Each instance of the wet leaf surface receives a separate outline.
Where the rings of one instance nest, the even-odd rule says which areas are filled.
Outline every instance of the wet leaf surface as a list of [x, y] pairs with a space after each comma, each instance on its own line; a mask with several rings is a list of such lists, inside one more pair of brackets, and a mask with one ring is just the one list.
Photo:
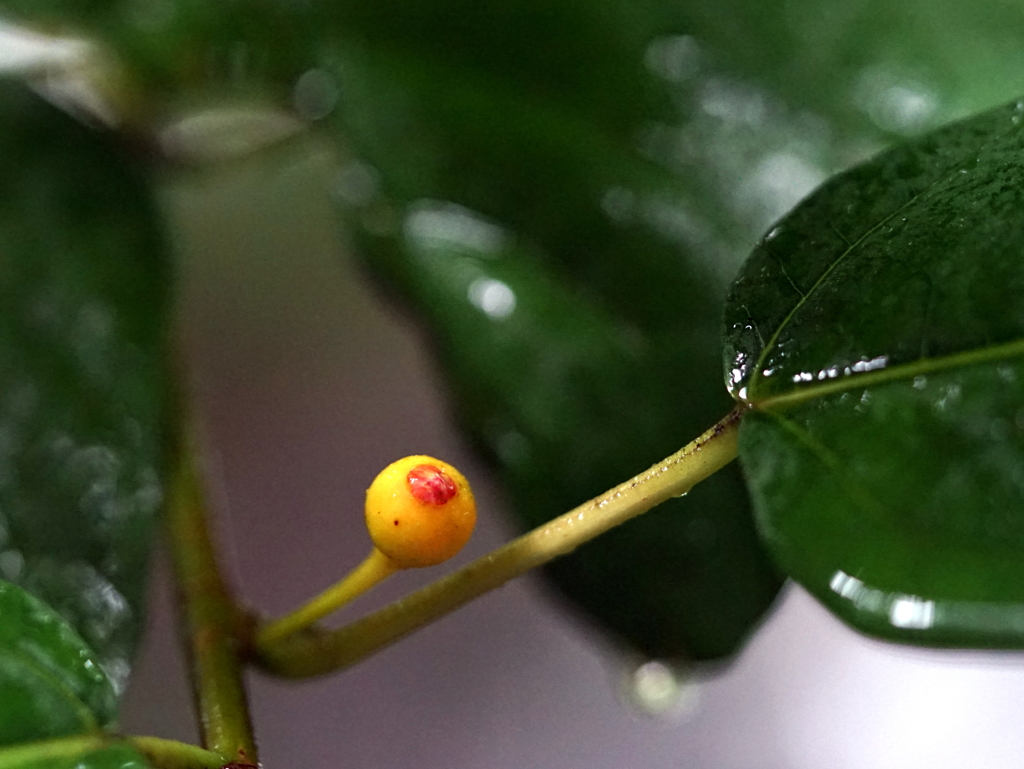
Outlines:
[[755, 406], [742, 425], [740, 451], [762, 532], [781, 567], [857, 628], [914, 643], [974, 646], [1024, 646], [1024, 581], [1017, 566], [1024, 537], [1024, 288], [1024, 162], [1024, 103], [1015, 103], [928, 135], [832, 180], [772, 229], [748, 260], [733, 287], [726, 311], [726, 364], [732, 395]]
[[[0, 581], [0, 746], [92, 731], [112, 722], [116, 714], [116, 698], [113, 686], [102, 670], [99, 658], [58, 614], [40, 601], [14, 585]], [[0, 766], [4, 766], [0, 750]]]
[[63, 614], [96, 652], [118, 688], [123, 685], [140, 627], [147, 560], [162, 492], [165, 380], [163, 362], [165, 311], [169, 280], [147, 182], [142, 173], [106, 135], [80, 125], [21, 86], [1, 83], [0, 148], [4, 170], [0, 199], [0, 575], [19, 584]]

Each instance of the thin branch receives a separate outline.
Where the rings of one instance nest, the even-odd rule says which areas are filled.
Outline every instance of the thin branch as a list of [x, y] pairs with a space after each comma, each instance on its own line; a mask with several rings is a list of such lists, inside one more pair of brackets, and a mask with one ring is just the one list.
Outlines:
[[378, 611], [334, 632], [316, 626], [256, 647], [256, 662], [269, 672], [288, 677], [314, 676], [346, 667], [391, 644], [416, 629], [450, 613], [475, 598], [540, 565], [571, 552], [589, 540], [675, 496], [679, 496], [735, 458], [741, 409], [737, 409], [683, 449], [620, 485], [498, 549], [467, 566]]
[[265, 646], [304, 629], [321, 619], [346, 605], [395, 573], [399, 568], [394, 561], [386, 556], [374, 547], [364, 561], [341, 580], [296, 610], [263, 626], [258, 633], [255, 642], [257, 646]]
[[171, 740], [145, 736], [121, 737], [100, 732], [19, 744], [0, 749], [0, 769], [23, 769], [28, 766], [78, 765], [85, 756], [108, 747], [127, 742], [156, 769], [220, 769], [225, 766], [225, 760], [219, 755], [196, 746]]
[[189, 744], [171, 740], [148, 736], [133, 736], [125, 738], [138, 752], [146, 758], [148, 763], [157, 769], [221, 769], [225, 764], [224, 757], [217, 753]]
[[99, 732], [89, 734], [14, 745], [0, 749], [0, 769], [20, 769], [26, 766], [52, 765], [61, 762], [71, 762], [84, 754], [102, 748], [106, 742], [105, 736]]
[[172, 483], [168, 517], [168, 530], [181, 600], [182, 623], [188, 635], [192, 679], [204, 747], [239, 766], [256, 766], [258, 762], [241, 667], [239, 652], [247, 621], [231, 598], [219, 571], [206, 520], [202, 488], [194, 463], [196, 455], [190, 443], [179, 447], [178, 466]]

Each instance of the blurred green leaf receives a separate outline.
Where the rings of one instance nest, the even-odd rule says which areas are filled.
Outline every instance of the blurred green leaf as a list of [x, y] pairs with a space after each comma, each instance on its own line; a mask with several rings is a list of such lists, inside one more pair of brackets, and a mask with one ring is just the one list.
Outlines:
[[[518, 520], [526, 526], [537, 526], [677, 449], [683, 435], [697, 434], [728, 410], [729, 402], [711, 368], [719, 354], [714, 337], [697, 328], [650, 331], [597, 297], [587, 295], [509, 233], [463, 207], [423, 201], [408, 208], [398, 239], [366, 237], [366, 251], [430, 324], [454, 392], [458, 416], [478, 444], [496, 461], [511, 492]], [[552, 564], [549, 571], [561, 591], [634, 648], [647, 655], [704, 659], [730, 654], [771, 603], [779, 584], [757, 542], [744, 493], [733, 472], [725, 472], [702, 484], [686, 499], [674, 500]], [[645, 297], [634, 291], [628, 295], [642, 306]]]
[[5, 170], [0, 195], [0, 575], [24, 587], [61, 613], [99, 654], [115, 685], [122, 686], [141, 623], [148, 553], [162, 493], [165, 375], [163, 358], [169, 274], [143, 165], [130, 162], [108, 136], [80, 125], [20, 85], [0, 82], [0, 152]]
[[741, 427], [740, 452], [763, 534], [781, 567], [855, 627], [890, 638], [925, 644], [1024, 646], [1024, 579], [1018, 566], [1024, 534], [1024, 228], [1024, 101], [942, 129], [835, 178], [772, 229], [752, 254], [733, 287], [726, 310], [726, 363], [732, 395], [755, 406]]
[[718, 2], [687, 2], [676, 5], [680, 26], [707, 48], [724, 69], [736, 76], [747, 78], [793, 104], [828, 118], [838, 128], [856, 133], [879, 130], [899, 134], [914, 134], [950, 119], [994, 106], [1019, 94], [1024, 63], [1024, 4], [1016, 0], [984, 0], [969, 4], [948, 0], [857, 0], [840, 4], [818, 0], [794, 0], [783, 5], [745, 0]]
[[[688, 252], [687, 239], [706, 225], [684, 199], [698, 200], [700, 186], [677, 176], [641, 151], [640, 132], [652, 120], [671, 120], [675, 113], [666, 89], [645, 71], [644, 49], [659, 25], [659, 4], [522, 2], [510, 3], [394, 4], [338, 7], [338, 40], [320, 62], [340, 86], [340, 104], [331, 119], [340, 136], [355, 148], [358, 158], [342, 169], [336, 192], [371, 265], [426, 321], [437, 343], [461, 423], [500, 469], [521, 527], [537, 526], [657, 461], [712, 424], [729, 409], [717, 370], [716, 320], [721, 297], [716, 270]], [[727, 471], [694, 491], [557, 561], [546, 570], [559, 590], [621, 640], [649, 656], [706, 659], [730, 655], [770, 605], [779, 585], [755, 536], [748, 503], [735, 471]]]
[[[157, 2], [133, 2], [121, 0], [0, 0], [4, 18], [45, 33], [83, 37], [98, 42], [124, 64], [131, 87], [142, 85], [148, 97], [178, 97], [198, 91], [228, 93], [253, 97], [287, 97], [296, 78], [308, 67], [318, 39], [327, 31], [311, 13], [311, 3], [280, 0], [224, 0], [215, 4], [197, 0], [169, 0]], [[148, 106], [160, 109], [167, 105], [150, 102]]]
[[[59, 616], [43, 603], [12, 584], [0, 581], [0, 746], [93, 731], [112, 722], [116, 715], [116, 697], [110, 681], [102, 671], [99, 658]], [[5, 764], [0, 750], [0, 767]]]

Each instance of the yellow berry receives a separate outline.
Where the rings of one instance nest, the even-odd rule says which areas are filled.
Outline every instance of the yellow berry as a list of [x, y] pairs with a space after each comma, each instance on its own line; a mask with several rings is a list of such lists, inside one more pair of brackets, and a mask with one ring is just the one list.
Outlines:
[[468, 541], [476, 522], [476, 506], [469, 484], [463, 475], [451, 465], [428, 456], [418, 455], [401, 459], [386, 467], [374, 480], [367, 491], [365, 512], [367, 528], [375, 547], [402, 568], [421, 567], [439, 564], [456, 554]]

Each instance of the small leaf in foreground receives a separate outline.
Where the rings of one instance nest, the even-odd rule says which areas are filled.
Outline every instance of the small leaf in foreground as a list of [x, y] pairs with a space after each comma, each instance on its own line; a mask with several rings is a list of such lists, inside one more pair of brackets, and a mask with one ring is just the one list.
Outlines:
[[0, 581], [0, 744], [9, 744], [92, 731], [111, 723], [116, 715], [116, 697], [110, 681], [103, 672], [99, 658], [57, 614], [39, 600], [12, 584]]
[[753, 405], [741, 429], [740, 454], [753, 495], [762, 533], [782, 568], [858, 629], [920, 644], [1024, 647], [1024, 572], [1020, 568], [1024, 526], [1024, 101], [944, 128], [833, 179], [780, 222], [756, 248], [734, 284], [726, 312], [727, 376], [732, 395]]
[[65, 616], [101, 658], [118, 685], [123, 683], [140, 626], [147, 561], [161, 496], [164, 453], [164, 345], [169, 276], [148, 181], [140, 164], [130, 162], [111, 137], [83, 126], [16, 83], [0, 82], [0, 156], [4, 173], [0, 187], [0, 575], [26, 588]]

